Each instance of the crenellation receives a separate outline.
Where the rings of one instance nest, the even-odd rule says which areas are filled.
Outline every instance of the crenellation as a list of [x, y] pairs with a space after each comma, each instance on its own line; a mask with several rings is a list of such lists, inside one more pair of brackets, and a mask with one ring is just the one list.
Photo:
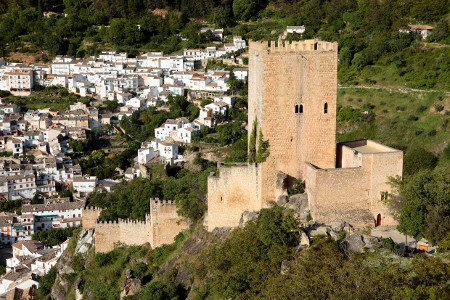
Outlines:
[[112, 250], [116, 244], [139, 245], [149, 242], [152, 247], [157, 247], [163, 244], [172, 243], [174, 238], [179, 232], [188, 228], [189, 224], [178, 215], [176, 206], [174, 201], [170, 200], [162, 200], [156, 198], [150, 200], [150, 214], [146, 215], [144, 220], [121, 219], [110, 221], [102, 221], [97, 218], [100, 216], [101, 209], [86, 209], [87, 214], [83, 214], [82, 224], [84, 229], [95, 229], [95, 248], [97, 252], [106, 252]]

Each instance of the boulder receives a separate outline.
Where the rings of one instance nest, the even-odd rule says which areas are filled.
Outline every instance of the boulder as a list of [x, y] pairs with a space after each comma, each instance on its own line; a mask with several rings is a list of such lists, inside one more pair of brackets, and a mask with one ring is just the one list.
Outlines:
[[260, 214], [256, 211], [249, 211], [247, 210], [242, 213], [239, 225], [240, 228], [242, 228], [249, 222], [258, 218]]
[[345, 221], [335, 221], [337, 222], [332, 222], [329, 224], [331, 228], [334, 232], [338, 232], [342, 231], [346, 228], [347, 224]]
[[294, 262], [293, 260], [283, 260], [281, 264], [280, 270], [280, 274], [283, 275], [284, 275], [288, 274], [290, 269]]
[[318, 236], [323, 235], [327, 236], [328, 234], [331, 230], [328, 226], [317, 226], [319, 227], [315, 227], [309, 228], [309, 230], [308, 232], [310, 237], [314, 237]]
[[347, 245], [347, 249], [353, 252], [363, 252], [366, 245], [363, 239], [363, 236], [359, 234], [350, 234], [345, 240]]
[[81, 288], [83, 283], [81, 278], [79, 278], [75, 281], [74, 285], [75, 289], [75, 299], [78, 300], [82, 300], [83, 298], [83, 293], [81, 292]]
[[299, 245], [302, 246], [304, 246], [309, 247], [310, 245], [310, 240], [307, 234], [305, 233], [307, 232], [301, 231], [300, 236], [300, 241]]
[[365, 249], [366, 247], [368, 251], [373, 251], [380, 247], [382, 244], [382, 242], [380, 238], [368, 235], [362, 235], [363, 240], [365, 244]]
[[306, 220], [308, 214], [309, 208], [309, 206], [308, 197], [306, 193], [302, 193], [304, 194], [299, 194], [293, 195], [289, 197], [289, 201], [283, 206], [289, 209], [292, 209], [297, 216], [302, 220]]

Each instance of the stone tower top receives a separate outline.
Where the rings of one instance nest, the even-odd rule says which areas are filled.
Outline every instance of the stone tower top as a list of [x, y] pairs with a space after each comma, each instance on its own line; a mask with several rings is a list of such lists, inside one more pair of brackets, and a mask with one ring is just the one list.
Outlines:
[[338, 46], [338, 42], [330, 42], [322, 41], [315, 39], [304, 40], [298, 41], [287, 41], [279, 39], [278, 41], [250, 41], [249, 44], [250, 49], [256, 51], [267, 51], [268, 53], [281, 52], [293, 52], [316, 51], [333, 51], [337, 52]]

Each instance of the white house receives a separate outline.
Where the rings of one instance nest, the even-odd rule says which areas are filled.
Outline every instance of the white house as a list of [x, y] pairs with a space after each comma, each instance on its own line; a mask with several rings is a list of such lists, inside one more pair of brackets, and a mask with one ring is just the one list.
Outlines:
[[73, 181], [73, 187], [74, 191], [76, 191], [82, 194], [87, 194], [93, 192], [94, 192], [95, 188], [97, 184], [97, 177], [95, 176], [84, 176], [86, 177], [80, 176], [74, 176]]
[[179, 141], [185, 143], [191, 143], [192, 136], [198, 133], [199, 131], [198, 129], [190, 127], [186, 128], [182, 128], [177, 131], [177, 136], [176, 141]]
[[218, 113], [225, 116], [228, 114], [228, 104], [224, 102], [220, 101], [221, 102], [214, 102], [209, 104], [204, 107], [207, 109], [211, 109], [213, 113], [213, 115], [216, 113]]

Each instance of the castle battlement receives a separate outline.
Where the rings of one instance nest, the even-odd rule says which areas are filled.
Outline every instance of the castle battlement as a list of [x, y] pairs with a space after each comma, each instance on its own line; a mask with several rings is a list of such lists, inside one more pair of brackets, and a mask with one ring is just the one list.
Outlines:
[[313, 39], [297, 41], [287, 41], [279, 39], [278, 41], [249, 41], [250, 50], [260, 52], [264, 51], [268, 53], [303, 52], [327, 52], [332, 51], [337, 52], [338, 48], [338, 42], [330, 42], [322, 41], [317, 39]]
[[155, 199], [150, 199], [150, 201], [151, 205], [156, 204], [165, 205], [163, 204], [170, 205], [176, 205], [176, 202], [173, 200], [167, 200], [161, 199], [161, 200], [158, 198], [153, 198]]
[[167, 244], [172, 243], [175, 236], [180, 232], [188, 228], [189, 224], [183, 220], [178, 216], [175, 201], [156, 198], [149, 200], [150, 210], [150, 214], [145, 215], [145, 220], [120, 219], [111, 221], [102, 221], [98, 219], [103, 209], [95, 207], [88, 207], [83, 210], [82, 224], [84, 229], [95, 229], [95, 248], [97, 252], [104, 252], [114, 250], [115, 244], [135, 245], [140, 245], [148, 242], [153, 247], [157, 247], [163, 244]]
[[100, 213], [103, 209], [98, 207], [92, 206], [90, 206], [85, 208], [82, 210], [87, 211], [100, 211]]
[[146, 220], [142, 221], [138, 220], [126, 219], [121, 219], [109, 221], [110, 220], [105, 221], [97, 220], [96, 223], [98, 225], [112, 225], [116, 224], [117, 225], [124, 224], [128, 224], [145, 225], [149, 223], [148, 221], [150, 217], [149, 215], [146, 215]]

